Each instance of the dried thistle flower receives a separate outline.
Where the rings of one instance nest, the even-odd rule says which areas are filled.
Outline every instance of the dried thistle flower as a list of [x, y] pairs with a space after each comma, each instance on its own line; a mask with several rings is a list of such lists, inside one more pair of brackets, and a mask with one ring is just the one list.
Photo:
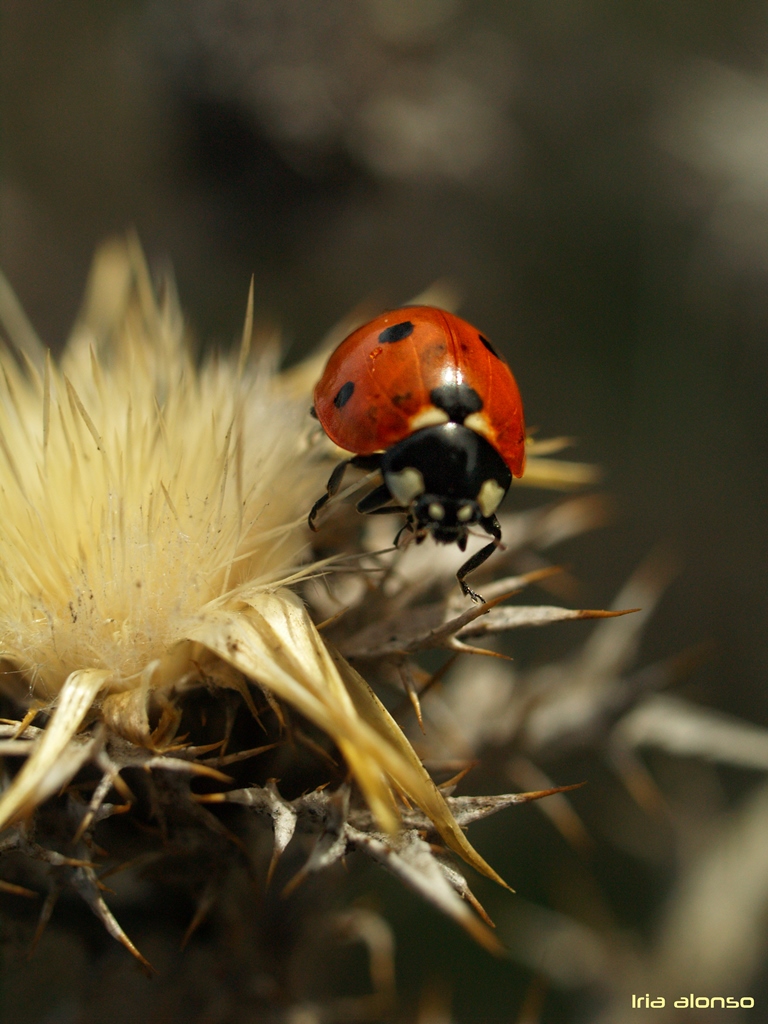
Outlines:
[[303, 542], [295, 506], [311, 488], [312, 470], [299, 451], [301, 436], [290, 428], [296, 409], [276, 394], [269, 369], [248, 363], [249, 328], [239, 361], [211, 361], [198, 370], [184, 342], [182, 320], [171, 292], [158, 306], [136, 246], [110, 245], [101, 252], [93, 272], [86, 309], [58, 366], [37, 348], [23, 348], [19, 365], [5, 349], [0, 417], [2, 535], [0, 539], [0, 650], [7, 665], [27, 683], [33, 707], [56, 708], [39, 748], [0, 801], [0, 822], [4, 824], [29, 810], [52, 791], [46, 776], [76, 730], [96, 706], [113, 729], [140, 742], [150, 743], [146, 705], [149, 693], [169, 691], [206, 673], [206, 656], [193, 634], [204, 629], [206, 611], [218, 616], [276, 589], [297, 563]]
[[[94, 864], [94, 830], [134, 799], [120, 773], [133, 767], [152, 772], [151, 813], [162, 824], [166, 845], [180, 830], [220, 866], [242, 843], [203, 804], [237, 804], [269, 820], [273, 837], [268, 879], [297, 829], [316, 833], [319, 841], [291, 886], [356, 849], [366, 853], [453, 917], [487, 948], [499, 949], [482, 910], [447, 851], [504, 885], [464, 836], [464, 825], [503, 807], [558, 791], [549, 785], [523, 795], [455, 799], [436, 785], [396, 720], [351, 662], [374, 681], [399, 680], [418, 714], [421, 671], [412, 656], [432, 647], [471, 653], [470, 638], [566, 618], [612, 615], [549, 607], [497, 607], [504, 598], [550, 573], [544, 562], [485, 587], [488, 604], [468, 609], [455, 588], [455, 553], [423, 547], [381, 555], [389, 538], [351, 529], [334, 549], [332, 558], [311, 560], [305, 514], [327, 477], [329, 446], [312, 436], [308, 396], [324, 355], [280, 376], [269, 353], [251, 354], [252, 310], [249, 306], [239, 355], [195, 362], [186, 343], [177, 301], [169, 283], [158, 301], [136, 242], [109, 242], [97, 256], [83, 313], [59, 362], [47, 355], [7, 294], [0, 295], [0, 313], [11, 345], [0, 351], [0, 646], [6, 690], [28, 710], [23, 721], [0, 723], [0, 754], [27, 759], [0, 797], [0, 852], [16, 851], [58, 870], [40, 919], [43, 926], [64, 883], [78, 890], [114, 936], [143, 960], [106, 906]], [[179, 735], [189, 695], [202, 688], [236, 692], [256, 715], [251, 684], [261, 689], [274, 725], [266, 742], [226, 753], [235, 712], [226, 711], [222, 734]], [[301, 747], [315, 753], [327, 772], [319, 787], [290, 800], [269, 777], [218, 793], [191, 793], [194, 776], [232, 783], [222, 770], [277, 748], [289, 751]], [[494, 558], [495, 568], [513, 568], [515, 557], [597, 524], [604, 510], [593, 498], [506, 518], [506, 553]], [[531, 444], [527, 481], [543, 486], [579, 485], [594, 478], [591, 468], [544, 458], [566, 442]], [[39, 810], [47, 799], [68, 786], [85, 765], [97, 769], [90, 801], [84, 802], [77, 787], [66, 789], [64, 819], [45, 826]], [[221, 868], [206, 882], [192, 929], [211, 907]], [[309, 735], [296, 714], [318, 729], [319, 740]], [[41, 711], [50, 716], [42, 729], [31, 724]], [[124, 806], [107, 802], [117, 792]]]
[[[0, 826], [27, 812], [64, 782], [59, 772], [53, 786], [48, 775], [70, 739], [96, 706], [114, 731], [151, 745], [146, 705], [149, 692], [167, 695], [204, 678], [248, 692], [238, 674], [224, 671], [218, 662], [231, 666], [290, 703], [335, 738], [384, 827], [395, 827], [394, 800], [386, 774], [415, 799], [435, 803], [435, 797], [390, 732], [389, 742], [370, 728], [379, 716], [373, 703], [361, 714], [343, 680], [300, 602], [284, 587], [316, 570], [298, 563], [306, 541], [303, 512], [323, 473], [306, 440], [304, 408], [283, 396], [268, 365], [249, 362], [250, 314], [239, 360], [214, 359], [197, 369], [184, 343], [182, 320], [172, 293], [158, 306], [136, 247], [109, 246], [96, 262], [87, 309], [57, 368], [49, 356], [23, 350], [21, 368], [4, 352], [0, 434], [3, 480], [0, 503], [5, 528], [0, 539], [0, 655], [28, 684], [35, 706], [55, 709], [38, 749], [0, 801]], [[455, 846], [466, 846], [456, 830]]]

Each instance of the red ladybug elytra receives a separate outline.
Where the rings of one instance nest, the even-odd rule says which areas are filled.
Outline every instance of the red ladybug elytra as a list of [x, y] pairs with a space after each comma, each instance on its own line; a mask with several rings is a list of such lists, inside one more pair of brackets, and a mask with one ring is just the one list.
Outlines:
[[415, 305], [387, 312], [350, 334], [333, 353], [315, 390], [313, 412], [332, 442], [355, 455], [337, 465], [327, 484], [327, 492], [314, 504], [308, 519], [313, 530], [317, 513], [339, 489], [347, 465], [380, 470], [383, 482], [356, 504], [361, 513], [382, 514], [401, 511], [407, 518], [405, 528], [414, 533], [418, 544], [429, 534], [439, 543], [457, 543], [462, 552], [466, 547], [469, 527], [477, 523], [494, 539], [463, 564], [456, 575], [464, 594], [481, 601], [465, 582], [465, 576], [483, 563], [501, 542], [501, 531], [495, 512], [515, 476], [522, 476], [525, 459], [525, 430], [521, 396], [511, 371], [486, 338], [469, 323], [441, 309]]

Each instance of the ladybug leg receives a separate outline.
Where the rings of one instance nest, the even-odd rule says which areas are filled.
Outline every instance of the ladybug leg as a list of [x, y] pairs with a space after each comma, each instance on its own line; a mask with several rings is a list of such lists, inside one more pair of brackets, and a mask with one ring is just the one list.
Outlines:
[[497, 517], [493, 515], [480, 520], [480, 524], [486, 532], [495, 538], [492, 542], [479, 550], [461, 566], [457, 573], [457, 579], [464, 595], [479, 603], [483, 603], [483, 598], [469, 587], [465, 582], [465, 577], [484, 563], [500, 545], [501, 539], [501, 529]]
[[390, 491], [386, 484], [381, 484], [371, 491], [358, 502], [356, 507], [357, 511], [363, 514], [385, 514], [390, 512], [401, 511], [401, 507], [384, 507], [393, 499]]
[[354, 456], [337, 464], [328, 481], [325, 494], [315, 502], [308, 516], [308, 526], [316, 533], [318, 528], [315, 524], [316, 515], [339, 490], [347, 467], [351, 465], [358, 468], [370, 471], [379, 468], [380, 460], [379, 454], [365, 456]]
[[320, 510], [339, 489], [345, 472], [351, 460], [344, 460], [336, 465], [326, 485], [326, 493], [314, 503], [308, 517], [308, 524], [311, 529], [316, 532], [318, 528], [315, 524], [315, 520], [317, 515]]
[[400, 545], [400, 540], [404, 533], [408, 531], [413, 532], [412, 526], [410, 522], [406, 522], [396, 535], [393, 542], [393, 546], [397, 549]]
[[408, 509], [402, 506], [386, 506], [367, 510], [367, 514], [372, 515], [401, 514], [407, 514]]

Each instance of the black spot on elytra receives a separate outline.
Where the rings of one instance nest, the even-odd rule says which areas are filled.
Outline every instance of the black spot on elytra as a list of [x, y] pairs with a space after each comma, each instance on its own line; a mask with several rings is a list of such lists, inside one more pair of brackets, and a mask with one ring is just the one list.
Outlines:
[[463, 423], [467, 416], [481, 410], [483, 406], [483, 402], [479, 394], [466, 383], [443, 385], [433, 389], [430, 393], [430, 399], [434, 405], [445, 412], [453, 422]]
[[350, 399], [355, 389], [354, 381], [347, 381], [340, 389], [333, 400], [334, 406], [339, 409], [343, 407]]
[[394, 405], [399, 408], [401, 406], [407, 404], [411, 400], [412, 396], [412, 392], [409, 391], [403, 394], [397, 394], [392, 396], [391, 400]]
[[492, 355], [498, 359], [500, 359], [500, 357], [492, 345], [490, 341], [481, 334], [478, 334], [479, 339], [484, 346]]
[[383, 330], [379, 335], [379, 342], [383, 344], [398, 342], [410, 336], [414, 329], [414, 325], [410, 320], [393, 325]]

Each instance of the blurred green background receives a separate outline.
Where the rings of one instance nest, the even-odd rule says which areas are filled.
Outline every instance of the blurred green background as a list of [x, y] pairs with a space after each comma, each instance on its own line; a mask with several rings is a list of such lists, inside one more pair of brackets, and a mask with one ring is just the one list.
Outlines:
[[[249, 278], [255, 273], [257, 318], [281, 326], [291, 361], [310, 350], [331, 326], [361, 300], [396, 306], [438, 279], [450, 279], [463, 297], [461, 313], [488, 334], [510, 359], [525, 399], [528, 421], [546, 435], [578, 437], [577, 457], [602, 464], [618, 509], [615, 524], [566, 553], [583, 586], [578, 603], [591, 608], [608, 603], [631, 570], [659, 542], [669, 545], [681, 567], [646, 635], [643, 660], [672, 654], [704, 640], [712, 643], [710, 658], [681, 685], [687, 697], [768, 725], [766, 587], [768, 417], [768, 4], [754, 0], [630, 3], [617, 0], [283, 0], [113, 0], [109, 4], [2, 0], [2, 160], [0, 164], [0, 263], [45, 342], [60, 348], [77, 311], [93, 248], [104, 236], [135, 227], [155, 268], [172, 264], [191, 324], [202, 341], [228, 344], [240, 330]], [[493, 964], [409, 896], [394, 913], [406, 990], [416, 994], [426, 978], [453, 976], [457, 1020], [514, 1020], [526, 982], [521, 969]], [[664, 869], [650, 879], [616, 850], [595, 870], [619, 919], [642, 930], [651, 903], [663, 895]], [[546, 900], [536, 888], [543, 864], [526, 864], [526, 839], [517, 832], [500, 868], [527, 898]], [[519, 813], [538, 852], [562, 842], [529, 808]], [[737, 800], [754, 779], [745, 772], [722, 782]], [[398, 888], [385, 879], [382, 907], [389, 914]], [[569, 1019], [555, 997], [547, 1019]]]

